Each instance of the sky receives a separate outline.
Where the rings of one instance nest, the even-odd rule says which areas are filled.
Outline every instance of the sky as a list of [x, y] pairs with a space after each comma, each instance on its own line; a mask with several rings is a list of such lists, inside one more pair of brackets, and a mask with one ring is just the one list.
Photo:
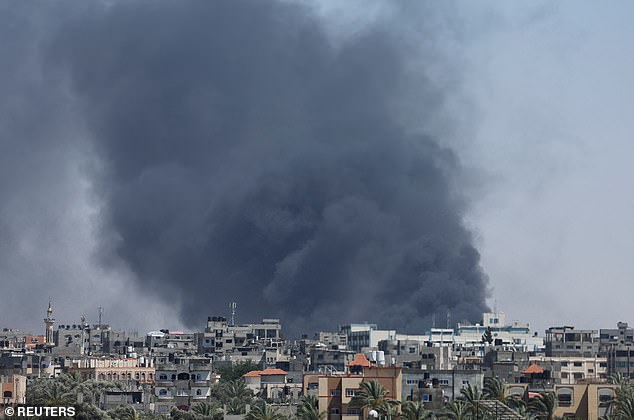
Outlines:
[[[325, 2], [303, 2], [324, 28], [306, 47], [309, 52], [327, 36], [335, 50], [374, 43], [398, 64], [381, 63], [366, 72], [369, 87], [381, 81], [370, 77], [388, 74], [387, 85], [369, 89], [379, 99], [392, 102], [391, 88], [399, 95], [390, 116], [409, 132], [394, 132], [403, 137], [424, 133], [455, 157], [448, 160], [451, 173], [437, 176], [460, 194], [439, 195], [447, 199], [453, 237], [473, 244], [481, 256], [474, 269], [481, 268], [488, 295], [474, 299], [473, 307], [454, 306], [467, 315], [482, 309], [483, 299], [511, 319], [527, 321], [540, 332], [552, 325], [570, 324], [583, 328], [611, 327], [618, 321], [630, 321], [628, 308], [634, 294], [634, 195], [631, 190], [634, 123], [634, 27], [634, 7], [628, 2], [614, 2], [609, 9], [592, 2], [483, 2], [411, 3], [399, 9], [387, 2]], [[126, 14], [105, 21], [90, 7], [77, 11], [71, 26], [62, 7], [38, 8], [38, 13], [4, 4], [0, 16], [14, 25], [2, 25], [0, 54], [13, 59], [0, 64], [0, 151], [3, 156], [0, 168], [0, 326], [38, 331], [50, 295], [59, 323], [75, 323], [82, 313], [95, 321], [98, 306], [103, 306], [105, 319], [116, 326], [146, 330], [160, 328], [191, 328], [205, 308], [183, 312], [183, 301], [193, 309], [205, 303], [179, 294], [180, 282], [163, 294], [155, 290], [162, 273], [135, 252], [120, 248], [129, 224], [136, 225], [125, 204], [135, 202], [141, 181], [165, 185], [164, 173], [171, 179], [201, 179], [168, 167], [169, 172], [150, 172], [134, 184], [125, 180], [126, 145], [107, 140], [121, 122], [107, 96], [126, 95], [126, 84], [145, 63], [142, 51], [131, 46], [126, 60], [126, 36], [111, 42], [108, 23], [124, 21]], [[270, 298], [276, 284], [288, 285], [289, 270], [302, 273], [301, 254], [291, 253], [280, 274], [262, 294], [272, 302], [291, 307], [295, 297]], [[200, 231], [197, 216], [214, 203], [193, 201], [192, 212], [179, 213], [176, 233]], [[101, 90], [99, 69], [116, 62], [126, 77]], [[371, 236], [360, 235], [358, 240], [379, 244], [392, 252], [399, 238], [378, 230]], [[279, 90], [289, 101], [312, 85], [299, 79]], [[214, 196], [220, 190], [204, 185], [171, 193], [189, 202], [201, 190]], [[414, 318], [408, 333], [429, 321], [429, 310], [403, 314]], [[137, 242], [139, 248], [168, 259], [174, 251]], [[109, 40], [99, 51], [115, 51], [92, 57], [90, 41]], [[399, 171], [376, 163], [377, 173], [398, 177]], [[421, 209], [407, 192], [401, 209]], [[246, 143], [242, 156], [268, 152]], [[391, 150], [393, 162], [403, 162], [399, 143]], [[122, 32], [142, 45], [149, 41], [133, 32]], [[229, 203], [242, 204], [260, 196], [246, 195]], [[317, 66], [328, 62], [329, 52], [319, 52]], [[215, 218], [238, 230], [232, 219], [221, 215]], [[243, 321], [251, 321], [254, 314], [242, 308]], [[342, 313], [342, 317], [367, 316], [368, 312]], [[75, 33], [88, 33], [87, 42], [73, 38]], [[330, 77], [319, 76], [318, 81], [328, 86]], [[91, 19], [104, 25], [89, 30]], [[134, 94], [126, 102], [136, 111]], [[438, 153], [431, 146], [422, 156]], [[235, 164], [232, 154], [219, 154]], [[386, 314], [377, 314], [388, 322], [395, 322]], [[243, 172], [226, 171], [239, 179]], [[219, 303], [209, 310], [224, 311]], [[414, 229], [430, 229], [415, 222]], [[329, 307], [321, 306], [308, 318]], [[405, 82], [396, 84], [396, 72]]]

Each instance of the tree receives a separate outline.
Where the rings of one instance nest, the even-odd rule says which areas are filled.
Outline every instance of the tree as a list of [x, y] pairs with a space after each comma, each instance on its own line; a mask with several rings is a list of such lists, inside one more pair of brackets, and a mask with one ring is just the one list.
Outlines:
[[220, 367], [217, 372], [220, 374], [220, 382], [222, 383], [229, 382], [241, 379], [243, 375], [249, 372], [260, 369], [259, 365], [249, 360], [241, 362], [231, 366]]
[[557, 406], [557, 398], [553, 392], [542, 392], [537, 396], [530, 399], [527, 405], [529, 412], [539, 419], [552, 420], [555, 418], [554, 413]]
[[303, 420], [322, 420], [326, 418], [327, 414], [325, 411], [319, 412], [318, 405], [318, 399], [313, 396], [305, 396], [301, 398], [300, 403], [297, 409], [297, 415], [298, 419]]
[[447, 414], [450, 419], [457, 420], [468, 420], [471, 416], [471, 408], [468, 402], [461, 400], [456, 400], [447, 404], [446, 408]]
[[221, 387], [221, 395], [224, 402], [232, 401], [230, 400], [237, 399], [244, 402], [248, 402], [252, 399], [253, 395], [252, 391], [246, 387], [245, 382], [241, 379], [238, 379], [223, 383]]
[[141, 420], [141, 414], [131, 406], [120, 406], [113, 409], [108, 412], [109, 416], [116, 420]]
[[433, 419], [434, 417], [432, 412], [426, 409], [422, 403], [418, 401], [415, 402], [411, 401], [406, 401], [403, 405], [401, 418], [407, 420], [420, 420]]
[[481, 340], [484, 345], [485, 341], [487, 343], [490, 345], [493, 343], [494, 339], [492, 333], [492, 331], [490, 327], [487, 327], [487, 328], [483, 335]]
[[204, 402], [202, 402], [193, 406], [191, 410], [196, 416], [211, 420], [222, 420], [224, 417], [224, 410], [216, 404], [212, 404]]
[[460, 399], [464, 400], [467, 404], [468, 409], [471, 415], [479, 419], [483, 416], [483, 409], [479, 403], [479, 401], [483, 399], [483, 395], [481, 390], [477, 387], [470, 384], [460, 390]]
[[286, 416], [283, 415], [278, 412], [275, 409], [264, 403], [260, 403], [255, 405], [254, 405], [247, 415], [245, 416], [245, 420], [287, 420]]
[[363, 409], [373, 409], [385, 416], [388, 412], [388, 407], [393, 406], [397, 406], [401, 403], [399, 401], [389, 397], [389, 393], [377, 380], [372, 380], [372, 381], [360, 383], [360, 389], [352, 399], [351, 398], [350, 405], [352, 407], [357, 407]]
[[76, 402], [73, 393], [69, 392], [67, 388], [63, 384], [59, 382], [52, 382], [44, 391], [43, 399], [42, 404], [48, 406], [67, 406], [71, 405]]

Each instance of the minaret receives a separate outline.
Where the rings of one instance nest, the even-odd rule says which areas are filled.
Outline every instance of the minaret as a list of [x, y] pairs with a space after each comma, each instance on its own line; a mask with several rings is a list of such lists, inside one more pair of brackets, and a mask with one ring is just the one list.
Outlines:
[[54, 346], [53, 331], [53, 326], [55, 323], [55, 319], [51, 316], [53, 315], [53, 311], [50, 298], [49, 297], [49, 302], [47, 312], [47, 316], [44, 320], [46, 328], [46, 332], [45, 343], [48, 346]]

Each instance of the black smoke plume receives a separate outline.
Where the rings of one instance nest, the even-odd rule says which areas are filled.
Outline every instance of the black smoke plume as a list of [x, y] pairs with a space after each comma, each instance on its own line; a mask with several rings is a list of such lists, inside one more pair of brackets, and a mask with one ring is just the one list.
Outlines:
[[81, 104], [77, 117], [86, 125], [99, 165], [91, 174], [94, 192], [104, 206], [100, 221], [101, 261], [107, 265], [114, 257], [125, 260], [144, 289], [158, 294], [157, 305], [177, 305], [186, 325], [199, 326], [208, 315], [227, 315], [229, 302], [237, 301], [239, 322], [279, 316], [292, 332], [366, 320], [418, 332], [429, 324], [431, 314], [451, 311], [453, 320], [478, 319], [486, 306], [487, 284], [471, 234], [463, 222], [466, 200], [460, 189], [461, 163], [437, 133], [414, 133], [401, 123], [402, 98], [417, 92], [416, 111], [423, 124], [440, 110], [444, 92], [422, 77], [412, 84], [406, 49], [398, 29], [377, 23], [341, 40], [330, 37], [310, 7], [302, 3], [263, 1], [145, 1], [135, 0], [89, 7], [70, 16], [46, 48], [47, 66], [69, 79], [70, 93]]

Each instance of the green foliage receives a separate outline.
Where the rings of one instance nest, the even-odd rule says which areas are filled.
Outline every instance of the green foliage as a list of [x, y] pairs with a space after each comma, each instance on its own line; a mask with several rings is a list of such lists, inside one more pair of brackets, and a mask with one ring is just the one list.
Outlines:
[[297, 418], [300, 420], [322, 420], [326, 418], [327, 414], [325, 411], [319, 412], [318, 405], [318, 399], [313, 396], [305, 396], [301, 398], [300, 403], [297, 409]]
[[402, 409], [403, 412], [400, 418], [406, 420], [422, 420], [433, 419], [434, 417], [432, 412], [424, 408], [424, 405], [418, 401], [414, 402], [412, 401], [408, 401], [403, 404]]
[[288, 420], [287, 417], [281, 414], [276, 410], [272, 407], [262, 402], [261, 403], [255, 404], [247, 414], [245, 417], [245, 420]]
[[365, 409], [371, 410], [373, 409], [383, 416], [388, 416], [392, 415], [392, 408], [396, 406], [400, 405], [400, 401], [394, 399], [389, 397], [389, 393], [377, 380], [372, 380], [372, 381], [360, 383], [360, 389], [350, 401], [350, 406]]
[[466, 420], [471, 418], [471, 405], [467, 401], [461, 400], [455, 400], [446, 405], [447, 417], [453, 420]]
[[528, 411], [534, 416], [538, 419], [543, 420], [555, 420], [554, 412], [557, 406], [557, 399], [556, 395], [552, 392], [542, 392], [537, 396], [530, 399], [527, 405]]
[[243, 375], [249, 372], [260, 369], [259, 365], [251, 361], [244, 361], [231, 366], [222, 367], [218, 369], [217, 373], [221, 374], [220, 381], [222, 383], [235, 381], [241, 379]]

